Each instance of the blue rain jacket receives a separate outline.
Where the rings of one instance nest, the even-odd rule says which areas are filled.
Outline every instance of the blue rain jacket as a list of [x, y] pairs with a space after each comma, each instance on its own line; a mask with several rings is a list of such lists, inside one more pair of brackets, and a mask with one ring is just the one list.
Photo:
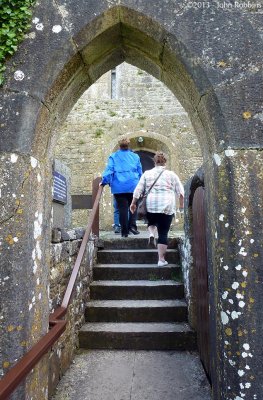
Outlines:
[[102, 185], [110, 184], [112, 194], [125, 193], [133, 193], [134, 190], [142, 174], [142, 168], [140, 158], [137, 154], [130, 150], [119, 150], [109, 156], [107, 165], [105, 169], [102, 174]]

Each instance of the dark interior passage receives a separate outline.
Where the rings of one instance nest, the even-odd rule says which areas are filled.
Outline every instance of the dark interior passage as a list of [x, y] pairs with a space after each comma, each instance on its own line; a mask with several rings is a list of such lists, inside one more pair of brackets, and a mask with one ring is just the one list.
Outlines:
[[141, 151], [135, 151], [139, 156], [141, 161], [142, 167], [143, 172], [146, 172], [145, 171], [153, 168], [154, 167], [154, 163], [153, 156], [154, 158], [154, 153], [147, 151], [139, 150]]

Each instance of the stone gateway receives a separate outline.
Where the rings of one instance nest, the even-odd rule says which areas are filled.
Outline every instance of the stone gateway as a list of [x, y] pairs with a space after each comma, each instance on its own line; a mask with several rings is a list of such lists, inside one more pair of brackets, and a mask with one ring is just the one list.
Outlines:
[[[213, 400], [263, 399], [262, 378], [263, 297], [262, 284], [262, 219], [263, 173], [262, 96], [263, 16], [261, 6], [223, 8], [213, 1], [201, 7], [187, 0], [148, 1], [140, 0], [59, 0], [55, 2], [48, 0], [35, 5], [31, 30], [15, 54], [7, 63], [6, 81], [1, 90], [1, 133], [0, 137], [1, 197], [0, 249], [1, 253], [1, 287], [2, 363], [4, 372], [20, 358], [48, 329], [48, 280], [50, 260], [50, 224], [52, 197], [51, 190], [52, 166], [57, 132], [75, 103], [85, 90], [105, 73], [125, 61], [147, 72], [165, 84], [174, 94], [188, 113], [202, 150], [206, 192], [206, 200], [211, 327]], [[47, 361], [45, 357], [20, 389], [20, 398], [47, 399]]]

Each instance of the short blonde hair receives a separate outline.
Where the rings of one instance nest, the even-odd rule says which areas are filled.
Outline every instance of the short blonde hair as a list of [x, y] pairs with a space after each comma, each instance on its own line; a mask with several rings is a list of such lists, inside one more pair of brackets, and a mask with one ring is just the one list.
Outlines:
[[121, 150], [122, 149], [128, 149], [129, 147], [130, 141], [129, 139], [125, 137], [126, 138], [121, 138], [118, 143]]
[[167, 161], [167, 155], [164, 153], [160, 151], [157, 151], [155, 155], [154, 156], [154, 161], [156, 165], [165, 165]]

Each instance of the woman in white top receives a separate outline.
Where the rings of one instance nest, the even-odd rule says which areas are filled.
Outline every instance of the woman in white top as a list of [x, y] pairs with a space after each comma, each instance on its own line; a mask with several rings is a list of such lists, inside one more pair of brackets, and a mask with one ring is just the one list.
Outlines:
[[145, 193], [151, 186], [160, 173], [162, 173], [152, 188], [147, 196], [146, 204], [147, 206], [147, 213], [149, 237], [149, 244], [154, 244], [154, 233], [157, 226], [158, 234], [158, 266], [164, 266], [168, 264], [165, 258], [168, 240], [168, 234], [172, 220], [176, 211], [176, 203], [175, 194], [179, 197], [179, 207], [183, 209], [184, 189], [179, 178], [173, 171], [166, 170], [166, 166], [167, 156], [162, 152], [157, 152], [154, 157], [155, 167], [152, 169], [144, 172], [134, 191], [132, 202], [130, 206], [130, 210], [133, 214], [136, 209], [136, 204], [141, 195]]

